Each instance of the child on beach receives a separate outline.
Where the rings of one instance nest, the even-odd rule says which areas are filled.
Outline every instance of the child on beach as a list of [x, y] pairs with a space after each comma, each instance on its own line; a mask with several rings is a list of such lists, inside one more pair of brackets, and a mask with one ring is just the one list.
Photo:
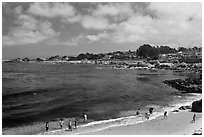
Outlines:
[[68, 130], [71, 131], [72, 131], [72, 123], [71, 118], [68, 123]]
[[192, 123], [196, 122], [195, 121], [196, 114], [194, 114], [193, 117]]
[[47, 133], [49, 130], [49, 122], [46, 122], [45, 126], [46, 130]]
[[87, 114], [83, 113], [84, 122], [88, 121], [87, 120]]
[[152, 114], [153, 113], [153, 109], [155, 108], [149, 108], [149, 114]]
[[164, 119], [167, 118], [167, 111], [165, 111], [164, 114]]
[[136, 115], [139, 115], [140, 113], [140, 109], [138, 109], [136, 113]]
[[145, 118], [148, 119], [149, 119], [149, 114], [147, 113], [145, 113]]
[[76, 129], [77, 127], [77, 120], [78, 119], [74, 118], [74, 123]]
[[60, 119], [60, 124], [59, 122], [60, 128], [61, 130], [63, 126], [63, 121], [64, 120]]

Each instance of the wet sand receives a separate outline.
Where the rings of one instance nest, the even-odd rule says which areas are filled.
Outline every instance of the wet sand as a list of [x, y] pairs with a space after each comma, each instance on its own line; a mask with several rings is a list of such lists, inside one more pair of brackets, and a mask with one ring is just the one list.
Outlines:
[[98, 135], [191, 135], [196, 131], [194, 130], [198, 130], [202, 128], [202, 113], [196, 113], [197, 116], [196, 119], [195, 123], [191, 123], [192, 119], [194, 113], [187, 110], [188, 111], [183, 111], [175, 113], [170, 113], [167, 119], [164, 119], [163, 116], [160, 116], [155, 119], [141, 123], [133, 125], [126, 126], [120, 127], [115, 127], [100, 131], [89, 133], [87, 134]]
[[191, 135], [196, 131], [194, 130], [198, 130], [202, 128], [202, 113], [195, 113], [196, 115], [196, 119], [195, 123], [192, 123], [192, 119], [194, 112], [190, 112], [189, 110], [182, 110], [184, 111], [176, 112], [169, 112], [168, 118], [164, 120], [163, 116], [160, 116], [155, 119], [145, 121], [145, 122], [140, 123], [132, 125], [123, 126], [115, 127], [108, 128], [103, 130], [94, 131], [95, 129], [97, 130], [98, 128], [97, 126], [93, 126], [81, 127], [72, 131], [61, 130], [44, 133], [42, 134], [61, 135], [65, 135], [70, 134], [74, 135], [78, 134], [83, 135]]

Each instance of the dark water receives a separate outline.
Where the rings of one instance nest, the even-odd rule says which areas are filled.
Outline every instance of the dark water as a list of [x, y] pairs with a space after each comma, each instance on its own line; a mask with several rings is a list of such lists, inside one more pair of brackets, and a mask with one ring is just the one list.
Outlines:
[[13, 127], [21, 125], [30, 124], [37, 121], [42, 121], [42, 122], [62, 117], [81, 117], [82, 113], [86, 112], [89, 118], [95, 121], [98, 120], [115, 118], [127, 115], [131, 115], [130, 111], [139, 108], [144, 111], [150, 105], [162, 107], [168, 106], [173, 102], [178, 101], [182, 98], [176, 98], [176, 95], [183, 98], [190, 95], [181, 95], [180, 92], [162, 83], [162, 81], [167, 79], [182, 78], [190, 76], [194, 76], [194, 74], [189, 74], [173, 73], [172, 71], [162, 70], [155, 72], [148, 70], [102, 69], [98, 69], [98, 66], [92, 65], [66, 64], [51, 64], [29, 63], [2, 63], [2, 115], [3, 119], [2, 123], [3, 127]]

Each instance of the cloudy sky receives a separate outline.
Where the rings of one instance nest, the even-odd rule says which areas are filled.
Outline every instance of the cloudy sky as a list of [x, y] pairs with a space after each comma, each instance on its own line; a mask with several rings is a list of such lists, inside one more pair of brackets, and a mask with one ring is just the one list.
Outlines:
[[2, 53], [3, 59], [18, 57], [37, 57], [35, 56], [47, 57], [53, 55], [76, 55], [83, 52], [97, 53], [121, 50], [135, 50], [142, 44], [147, 43], [153, 45], [167, 45], [173, 47], [183, 46], [186, 47], [201, 46], [202, 42], [202, 3], [119, 3], [69, 3], [2, 3]]

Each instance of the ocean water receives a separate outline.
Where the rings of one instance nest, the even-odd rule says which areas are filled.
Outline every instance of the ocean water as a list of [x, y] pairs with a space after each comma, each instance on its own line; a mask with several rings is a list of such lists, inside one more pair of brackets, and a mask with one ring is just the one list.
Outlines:
[[163, 114], [164, 110], [170, 110], [189, 103], [201, 97], [199, 94], [183, 94], [179, 91], [161, 82], [167, 79], [183, 78], [190, 77], [197, 77], [197, 75], [193, 73], [178, 73], [168, 70], [160, 70], [156, 71], [146, 70], [120, 69], [103, 68], [101, 69], [96, 65], [74, 64], [54, 64], [32, 63], [2, 63], [2, 124], [3, 128], [8, 128], [31, 124], [37, 122], [43, 122], [55, 119], [72, 117], [81, 118], [84, 112], [88, 114], [89, 123], [80, 127], [83, 127], [94, 125], [98, 125], [98, 130], [114, 126], [133, 124], [145, 121], [144, 117], [135, 116], [135, 112], [139, 108], [142, 113], [147, 112], [150, 107], [154, 107], [155, 114], [151, 118], [157, 117], [159, 115]]

